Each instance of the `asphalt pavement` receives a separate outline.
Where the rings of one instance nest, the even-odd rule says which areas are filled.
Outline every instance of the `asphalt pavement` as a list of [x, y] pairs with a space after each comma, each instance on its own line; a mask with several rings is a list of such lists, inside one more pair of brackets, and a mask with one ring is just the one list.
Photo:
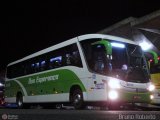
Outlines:
[[49, 109], [0, 109], [0, 119], [5, 120], [158, 120], [156, 119], [160, 120], [160, 111], [115, 111], [97, 110], [67, 110]]

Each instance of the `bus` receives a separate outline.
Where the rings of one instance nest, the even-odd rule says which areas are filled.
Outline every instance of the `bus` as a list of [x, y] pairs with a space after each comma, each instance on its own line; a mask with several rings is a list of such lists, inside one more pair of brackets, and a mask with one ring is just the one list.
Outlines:
[[151, 93], [154, 87], [150, 81], [150, 77], [149, 70], [147, 66], [147, 62], [141, 49], [136, 43], [130, 40], [114, 36], [109, 35], [97, 34], [86, 34], [71, 39], [53, 46], [47, 48], [18, 60], [8, 64], [7, 69], [5, 85], [5, 101], [9, 103], [17, 103], [18, 108], [22, 108], [26, 104], [41, 103], [45, 104], [58, 103], [69, 103], [74, 106], [75, 109], [80, 109], [84, 108], [87, 104], [96, 104], [113, 108], [113, 106], [118, 105], [129, 103], [149, 103], [153, 97]]
[[160, 104], [160, 58], [156, 52], [152, 50], [148, 50], [150, 51], [145, 52], [145, 54], [148, 60], [150, 73], [151, 75], [151, 81], [155, 87], [155, 91], [154, 89], [153, 94], [154, 97], [151, 102], [153, 104], [158, 104], [156, 105]]

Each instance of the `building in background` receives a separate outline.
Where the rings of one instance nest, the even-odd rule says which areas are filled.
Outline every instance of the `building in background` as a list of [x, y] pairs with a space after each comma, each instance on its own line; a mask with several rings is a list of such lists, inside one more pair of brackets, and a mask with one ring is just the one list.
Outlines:
[[141, 45], [144, 50], [148, 48], [149, 49], [151, 49], [160, 54], [159, 52], [160, 48], [160, 10], [159, 10], [147, 15], [140, 18], [138, 18], [130, 17], [119, 22], [98, 32], [98, 33], [105, 34], [114, 35], [122, 37], [129, 39], [131, 39], [135, 41]]

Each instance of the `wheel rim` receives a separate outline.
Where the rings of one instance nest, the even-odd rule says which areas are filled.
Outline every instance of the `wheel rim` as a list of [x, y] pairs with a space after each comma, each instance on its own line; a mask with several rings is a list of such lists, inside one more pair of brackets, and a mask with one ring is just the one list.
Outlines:
[[80, 94], [76, 94], [74, 97], [73, 103], [76, 105], [79, 105], [82, 99], [81, 95]]
[[57, 109], [61, 109], [62, 107], [62, 105], [61, 104], [57, 104], [56, 107]]
[[18, 102], [18, 106], [21, 107], [22, 106], [22, 102], [19, 98]]
[[21, 95], [20, 94], [17, 98], [17, 104], [18, 108], [22, 108], [23, 104], [23, 99]]

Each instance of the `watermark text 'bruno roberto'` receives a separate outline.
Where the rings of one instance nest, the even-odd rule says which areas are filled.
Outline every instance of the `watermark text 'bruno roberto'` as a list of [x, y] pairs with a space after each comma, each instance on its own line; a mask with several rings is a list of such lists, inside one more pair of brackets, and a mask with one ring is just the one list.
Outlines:
[[119, 114], [119, 120], [136, 120], [134, 119], [139, 120], [156, 120], [156, 115], [150, 114]]

